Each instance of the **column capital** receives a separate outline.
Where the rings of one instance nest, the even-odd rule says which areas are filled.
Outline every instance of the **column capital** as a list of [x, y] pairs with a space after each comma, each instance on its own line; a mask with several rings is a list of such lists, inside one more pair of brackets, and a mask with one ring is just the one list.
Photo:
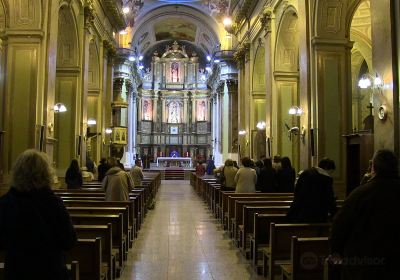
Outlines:
[[84, 24], [85, 28], [89, 28], [94, 25], [95, 15], [95, 11], [94, 7], [93, 0], [87, 0], [85, 1], [84, 10]]
[[240, 43], [235, 52], [233, 58], [237, 65], [237, 66], [239, 69], [243, 67], [245, 63], [249, 58], [250, 52], [250, 43], [247, 41], [242, 41], [244, 42]]
[[262, 26], [267, 34], [271, 32], [271, 23], [273, 16], [273, 11], [271, 7], [264, 7], [264, 8], [261, 15], [260, 19]]

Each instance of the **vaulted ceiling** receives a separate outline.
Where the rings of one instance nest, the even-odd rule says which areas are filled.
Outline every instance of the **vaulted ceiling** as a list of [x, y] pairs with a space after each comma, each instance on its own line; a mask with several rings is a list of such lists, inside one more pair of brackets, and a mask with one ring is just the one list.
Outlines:
[[219, 35], [223, 30], [222, 19], [228, 12], [230, 0], [144, 0], [142, 6], [136, 6], [133, 10], [134, 21], [131, 47], [138, 50], [138, 52], [144, 55], [151, 55], [153, 50], [164, 43], [166, 44], [172, 40], [176, 40], [182, 43], [186, 42], [190, 45], [194, 46], [200, 51], [199, 55], [205, 55], [213, 53], [219, 45]]

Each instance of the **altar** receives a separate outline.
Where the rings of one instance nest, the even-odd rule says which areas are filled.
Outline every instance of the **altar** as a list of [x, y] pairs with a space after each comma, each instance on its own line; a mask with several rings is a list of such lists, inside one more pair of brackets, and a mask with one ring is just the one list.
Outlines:
[[158, 157], [156, 163], [157, 161], [157, 167], [160, 167], [160, 163], [162, 168], [162, 166], [166, 167], [170, 166], [170, 167], [174, 166], [179, 167], [188, 167], [188, 168], [192, 167], [192, 159], [189, 157]]

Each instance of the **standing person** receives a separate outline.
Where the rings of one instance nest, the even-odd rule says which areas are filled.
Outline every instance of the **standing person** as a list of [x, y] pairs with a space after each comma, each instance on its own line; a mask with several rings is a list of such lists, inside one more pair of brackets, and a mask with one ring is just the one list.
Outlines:
[[342, 280], [349, 280], [397, 279], [399, 274], [398, 267], [400, 260], [400, 256], [398, 251], [400, 242], [400, 209], [398, 205], [400, 194], [400, 183], [398, 167], [398, 159], [392, 151], [386, 150], [378, 150], [373, 157], [372, 166], [372, 178], [365, 184], [355, 189], [346, 200], [334, 219], [331, 232], [331, 253], [338, 258], [343, 258], [342, 271]]
[[196, 170], [196, 175], [199, 176], [203, 176], [205, 175], [205, 171], [206, 171], [205, 167], [202, 161], [200, 159], [197, 163]]
[[51, 187], [53, 173], [49, 164], [46, 154], [35, 150], [26, 150], [17, 159], [12, 170], [11, 187], [7, 194], [0, 198], [0, 250], [5, 252], [5, 279], [18, 279], [65, 280], [69, 279], [64, 253], [75, 245], [77, 238], [68, 213], [61, 199], [52, 192]]
[[206, 171], [207, 175], [212, 175], [215, 168], [216, 168], [215, 165], [212, 155], [210, 155], [208, 161], [207, 159], [207, 164]]
[[276, 192], [277, 190], [277, 176], [276, 171], [272, 166], [272, 162], [271, 158], [266, 158], [262, 161], [264, 165], [260, 172], [260, 177], [257, 181], [261, 182], [260, 183], [260, 191], [264, 193], [272, 192]]
[[254, 168], [256, 171], [257, 177], [256, 190], [259, 191], [260, 191], [262, 186], [260, 185], [262, 184], [260, 178], [261, 180], [261, 170], [263, 167], [263, 162], [260, 160], [259, 160], [255, 162], [255, 168]]
[[290, 222], [299, 223], [322, 223], [327, 222], [329, 214], [333, 217], [336, 211], [336, 202], [333, 190], [333, 179], [330, 174], [335, 170], [335, 165], [334, 161], [328, 158], [324, 158], [319, 163], [318, 167], [313, 167], [302, 172], [299, 177], [294, 192], [294, 198], [287, 216]]
[[278, 171], [281, 167], [281, 156], [278, 154], [273, 157], [273, 161], [272, 165], [275, 170]]
[[236, 193], [245, 193], [254, 192], [256, 191], [255, 187], [257, 180], [256, 170], [252, 169], [251, 166], [252, 161], [249, 157], [245, 157], [242, 159], [242, 163], [243, 167], [240, 168], [236, 174], [234, 180], [236, 184]]
[[106, 193], [105, 198], [106, 201], [129, 201], [129, 193], [132, 188], [131, 181], [129, 177], [124, 170], [123, 170], [118, 166], [117, 161], [113, 158], [111, 158], [110, 162], [110, 169], [106, 172], [106, 176], [104, 178], [102, 182], [102, 187]]
[[69, 167], [66, 172], [65, 179], [66, 184], [68, 189], [78, 189], [82, 188], [83, 180], [82, 172], [81, 171], [79, 167], [78, 161], [74, 158], [71, 162]]
[[234, 191], [236, 187], [235, 178], [236, 174], [238, 170], [234, 165], [233, 161], [231, 159], [227, 159], [225, 162], [224, 166], [222, 166], [218, 168], [213, 171], [215, 175], [219, 174], [220, 178], [222, 175], [224, 183], [222, 181], [223, 187], [222, 185], [223, 189], [228, 190]]
[[100, 163], [97, 169], [98, 169], [98, 181], [100, 181], [101, 182], [105, 176], [106, 173], [110, 167], [108, 165], [106, 158], [102, 158], [100, 161]]
[[144, 177], [144, 175], [141, 167], [142, 165], [141, 160], [137, 159], [135, 160], [135, 164], [130, 171], [131, 176], [134, 182], [134, 186], [137, 187], [142, 185], [142, 181]]
[[278, 169], [277, 174], [277, 192], [284, 193], [289, 192], [294, 192], [294, 186], [296, 177], [296, 173], [294, 168], [292, 167], [290, 159], [287, 157], [283, 157], [281, 160], [281, 168]]

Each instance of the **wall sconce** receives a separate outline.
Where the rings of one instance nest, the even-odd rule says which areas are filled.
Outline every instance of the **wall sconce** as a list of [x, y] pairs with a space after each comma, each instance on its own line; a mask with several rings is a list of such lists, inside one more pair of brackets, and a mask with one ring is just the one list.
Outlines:
[[362, 89], [373, 88], [373, 89], [382, 88], [384, 85], [383, 81], [377, 72], [374, 77], [370, 74], [368, 73], [363, 75], [362, 76], [358, 82], [358, 86]]
[[257, 123], [256, 127], [260, 130], [262, 130], [266, 128], [266, 123], [263, 121], [261, 121]]
[[292, 115], [301, 116], [303, 113], [303, 109], [297, 106], [292, 106], [289, 110], [289, 114]]
[[223, 20], [223, 24], [226, 31], [231, 34], [233, 33], [233, 22], [231, 17], [230, 16], [226, 16]]
[[237, 133], [242, 136], [247, 134], [246, 130], [241, 130]]
[[59, 113], [66, 112], [67, 110], [66, 106], [62, 103], [56, 103], [53, 108], [53, 109], [55, 113]]
[[87, 125], [89, 126], [98, 124], [97, 123], [97, 122], [94, 118], [90, 118], [87, 120]]
[[110, 128], [106, 128], [105, 131], [106, 134], [112, 134], [112, 129]]

